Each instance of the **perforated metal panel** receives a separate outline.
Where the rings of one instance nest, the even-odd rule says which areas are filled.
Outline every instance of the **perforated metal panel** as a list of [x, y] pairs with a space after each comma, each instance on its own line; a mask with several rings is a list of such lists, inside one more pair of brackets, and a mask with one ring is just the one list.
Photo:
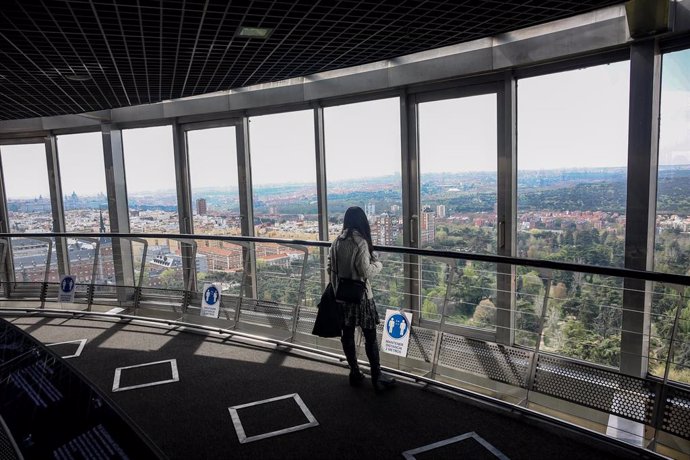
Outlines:
[[420, 360], [426, 362], [431, 362], [433, 358], [434, 348], [436, 337], [438, 332], [433, 330], [419, 327], [412, 327], [408, 350], [408, 358]]
[[240, 320], [242, 323], [250, 323], [268, 326], [274, 329], [290, 330], [292, 327], [292, 322], [294, 306], [287, 305], [254, 299], [242, 298]]
[[668, 387], [666, 397], [664, 401], [662, 430], [681, 437], [686, 439], [690, 439], [690, 391], [683, 390], [676, 388]]
[[550, 356], [539, 355], [538, 359], [534, 385], [534, 391], [622, 417], [644, 423], [651, 423], [655, 396], [655, 392], [651, 382], [629, 376], [622, 375], [616, 372], [600, 369]]
[[525, 388], [528, 373], [530, 352], [493, 343], [470, 339], [456, 335], [443, 333], [439, 361], [439, 365], [470, 372], [494, 380]]
[[297, 325], [297, 332], [303, 332], [301, 333], [311, 334], [314, 324], [318, 310], [316, 308], [312, 308], [302, 307], [299, 312], [299, 315]]
[[3, 419], [0, 416], [0, 460], [13, 460], [22, 458], [17, 452], [12, 436]]
[[[406, 358], [413, 359], [431, 363], [433, 359], [434, 345], [437, 332], [433, 330], [419, 327], [412, 326], [410, 336], [407, 355]], [[383, 323], [380, 323], [377, 327], [377, 341], [380, 345], [382, 341], [383, 329]]]
[[223, 295], [221, 298], [221, 307], [220, 305], [221, 312], [221, 316], [228, 320], [235, 320], [235, 313], [237, 310], [240, 300], [239, 296], [233, 295]]

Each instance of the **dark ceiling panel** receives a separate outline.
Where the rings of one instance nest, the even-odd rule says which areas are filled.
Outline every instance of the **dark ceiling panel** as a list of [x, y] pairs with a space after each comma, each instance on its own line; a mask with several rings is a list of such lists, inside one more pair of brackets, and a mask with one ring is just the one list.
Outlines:
[[[274, 0], [3, 0], [0, 10], [0, 120], [85, 112], [148, 103], [269, 82], [367, 63], [511, 31], [622, 2], [614, 0], [524, 0], [513, 2], [494, 0], [471, 1], [419, 0], [342, 0], [338, 1]], [[274, 28], [268, 39], [260, 40], [237, 37], [236, 30], [241, 26]]]

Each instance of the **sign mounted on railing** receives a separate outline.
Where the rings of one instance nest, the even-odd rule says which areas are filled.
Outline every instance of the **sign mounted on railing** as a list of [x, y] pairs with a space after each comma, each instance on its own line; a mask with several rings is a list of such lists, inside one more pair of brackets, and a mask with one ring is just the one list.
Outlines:
[[412, 321], [412, 314], [387, 308], [383, 331], [381, 348], [385, 352], [406, 358], [408, 348], [410, 332]]
[[221, 299], [221, 291], [218, 285], [211, 283], [205, 283], [203, 290], [202, 300], [200, 316], [218, 318], [219, 314]]
[[61, 278], [59, 291], [58, 296], [58, 302], [63, 303], [70, 303], [74, 301], [76, 288], [76, 276], [72, 275], [63, 275]]

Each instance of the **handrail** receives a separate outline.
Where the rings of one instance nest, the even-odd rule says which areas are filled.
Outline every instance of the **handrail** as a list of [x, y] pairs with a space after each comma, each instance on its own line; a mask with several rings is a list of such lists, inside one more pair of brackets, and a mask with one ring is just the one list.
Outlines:
[[[690, 286], [690, 276], [624, 268], [596, 266], [565, 262], [560, 262], [541, 259], [532, 259], [495, 255], [471, 253], [456, 251], [446, 251], [396, 246], [384, 246], [374, 245], [375, 250], [401, 254], [431, 257], [439, 257], [501, 264], [520, 265], [554, 270], [590, 273], [599, 275], [675, 284], [686, 286]], [[255, 237], [245, 236], [232, 236], [196, 234], [154, 233], [73, 233], [0, 233], [0, 238], [16, 238], [20, 237], [29, 238], [43, 237], [68, 238], [93, 237], [130, 238], [180, 238], [202, 240], [217, 240], [231, 242], [243, 242], [289, 244], [326, 248], [330, 246], [331, 242], [293, 239]]]

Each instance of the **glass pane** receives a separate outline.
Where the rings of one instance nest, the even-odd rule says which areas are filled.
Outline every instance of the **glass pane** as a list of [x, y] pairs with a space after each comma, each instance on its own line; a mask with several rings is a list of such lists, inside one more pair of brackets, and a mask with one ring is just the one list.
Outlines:
[[7, 201], [10, 232], [16, 233], [51, 232], [53, 225], [46, 157], [45, 144], [26, 144], [24, 145], [12, 145], [2, 146], [0, 150], [3, 170], [3, 176]]
[[[663, 60], [657, 193], [656, 231], [655, 236], [654, 270], [673, 274], [690, 275], [690, 81], [687, 77], [690, 73], [690, 49], [664, 55]], [[650, 339], [650, 372], [659, 376], [663, 376], [669, 349], [672, 328], [677, 309], [681, 308], [678, 331], [674, 342], [672, 363], [669, 370], [669, 378], [690, 384], [690, 347], [685, 346], [690, 340], [690, 289], [685, 289], [685, 299], [680, 298], [679, 292], [657, 283], [654, 290]]]
[[496, 254], [497, 184], [497, 111], [496, 93], [477, 96], [421, 103], [418, 109], [421, 189], [420, 194], [422, 213], [420, 220], [421, 247], [492, 254]]
[[392, 98], [325, 108], [324, 113], [327, 180], [327, 193], [329, 220], [329, 241], [342, 231], [342, 217], [349, 206], [358, 206], [365, 210], [369, 218], [374, 245], [402, 245], [401, 213], [402, 209], [402, 197], [399, 98]]
[[[629, 61], [523, 79], [518, 82], [518, 167], [517, 252], [519, 257], [564, 261], [599, 266], [623, 266], [626, 198], [629, 79]], [[553, 276], [545, 319], [542, 349], [609, 366], [619, 366], [622, 299], [622, 280], [568, 272], [556, 272]], [[518, 289], [516, 325], [522, 330], [523, 343], [533, 342], [534, 320], [541, 311], [544, 288], [531, 269], [521, 266], [518, 270], [518, 287], [522, 281], [523, 290]], [[596, 344], [608, 344], [606, 353], [595, 352]]]
[[236, 142], [234, 126], [188, 131], [187, 140], [194, 221], [194, 234], [221, 234], [240, 235], [241, 229], [239, 199]]
[[315, 158], [314, 123], [313, 111], [300, 111], [287, 113], [254, 117], [250, 118], [250, 136], [255, 232], [256, 236], [296, 239], [318, 240], [318, 211]]
[[59, 159], [66, 231], [71, 232], [88, 232], [92, 233], [109, 232], [108, 206], [101, 132], [56, 136]]
[[154, 127], [122, 130], [130, 223], [131, 232], [139, 233], [179, 233], [175, 168], [172, 130], [171, 126]]

